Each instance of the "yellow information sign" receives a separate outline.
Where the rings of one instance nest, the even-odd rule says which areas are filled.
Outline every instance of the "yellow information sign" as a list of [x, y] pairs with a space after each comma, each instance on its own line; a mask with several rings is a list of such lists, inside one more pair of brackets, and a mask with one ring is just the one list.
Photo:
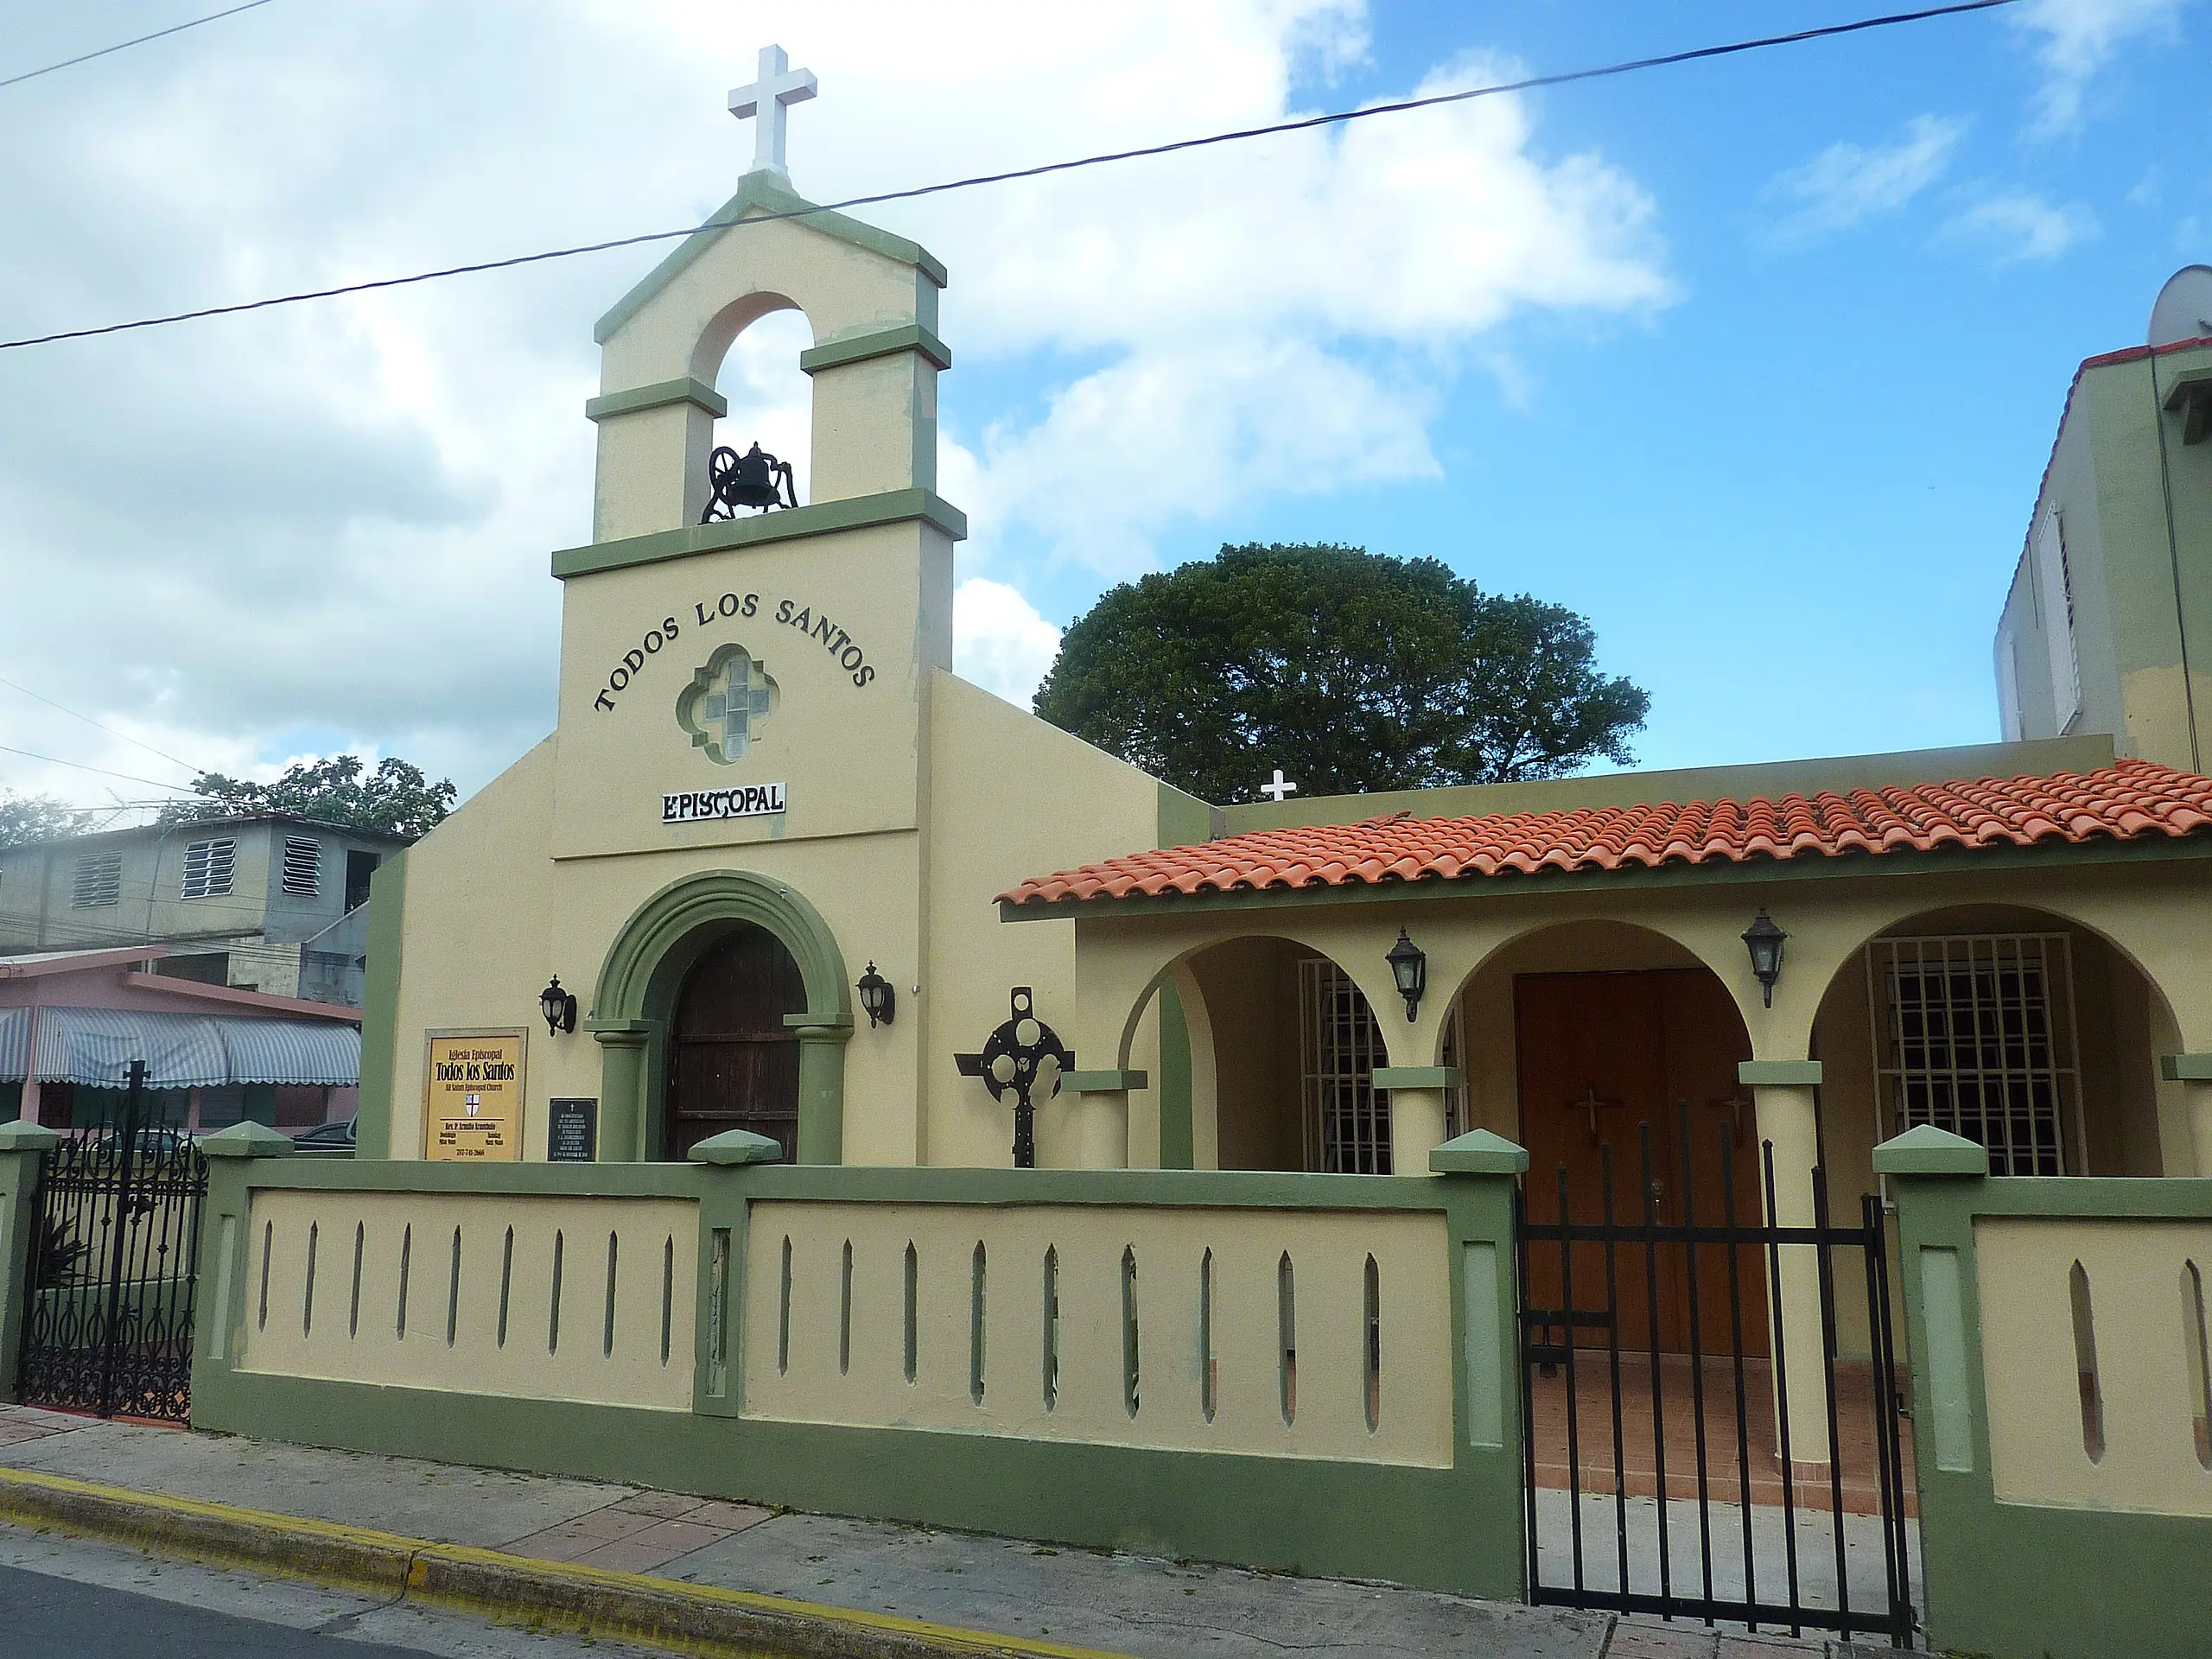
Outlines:
[[521, 1157], [524, 1033], [519, 1030], [431, 1034], [429, 1039], [425, 1121], [425, 1157], [431, 1160], [518, 1160]]

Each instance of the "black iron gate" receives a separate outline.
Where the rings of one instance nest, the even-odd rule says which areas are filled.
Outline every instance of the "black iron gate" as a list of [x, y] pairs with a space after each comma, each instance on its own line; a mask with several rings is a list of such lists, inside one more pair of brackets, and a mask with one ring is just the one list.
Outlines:
[[134, 1062], [119, 1122], [73, 1135], [43, 1155], [34, 1209], [37, 1231], [27, 1255], [27, 1314], [18, 1379], [18, 1399], [29, 1404], [160, 1421], [188, 1421], [200, 1209], [207, 1187], [207, 1158], [186, 1135], [148, 1122], [143, 1065]]
[[[1904, 1390], [1892, 1338], [1885, 1228], [1879, 1198], [1867, 1196], [1855, 1226], [1834, 1222], [1821, 1171], [1812, 1174], [1814, 1225], [1781, 1226], [1775, 1217], [1772, 1142], [1763, 1143], [1764, 1213], [1738, 1217], [1732, 1126], [1719, 1125], [1719, 1194], [1694, 1191], [1688, 1109], [1679, 1106], [1681, 1167], [1654, 1169], [1649, 1123], [1643, 1124], [1634, 1218], [1616, 1213], [1612, 1147], [1599, 1147], [1599, 1192], [1571, 1198], [1567, 1169], [1530, 1174], [1517, 1203], [1529, 1584], [1534, 1602], [1802, 1633], [1809, 1628], [1912, 1646], [1916, 1619], [1910, 1589], [1916, 1538]], [[1807, 1342], [1787, 1343], [1785, 1290], [1817, 1281], [1819, 1373], [1802, 1376]], [[1866, 1360], [1840, 1358], [1839, 1310], [1847, 1296], [1863, 1298], [1866, 1325], [1849, 1334]], [[1688, 1315], [1664, 1341], [1660, 1311], [1671, 1288]], [[1659, 1198], [1677, 1173], [1682, 1186], [1670, 1217]], [[1808, 1449], [1802, 1431], [1817, 1414], [1824, 1431]]]

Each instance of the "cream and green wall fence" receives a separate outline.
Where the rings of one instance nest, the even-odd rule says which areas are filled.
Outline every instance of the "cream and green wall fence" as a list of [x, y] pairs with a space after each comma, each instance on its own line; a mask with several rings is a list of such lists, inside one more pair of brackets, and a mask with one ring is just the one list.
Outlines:
[[2134, 1659], [2212, 1653], [2212, 1406], [2207, 1403], [2207, 1312], [2212, 1306], [2212, 1179], [1991, 1178], [1980, 1145], [1924, 1127], [1878, 1147], [1874, 1160], [1896, 1199], [1913, 1374], [1914, 1425], [1929, 1630], [1935, 1649], [2024, 1659]]
[[210, 1138], [193, 1413], [194, 1426], [280, 1440], [604, 1478], [780, 1505], [1506, 1598], [1522, 1594], [1525, 1554], [1513, 1278], [1512, 1189], [1525, 1154], [1482, 1133], [1440, 1148], [1427, 1179], [1176, 1171], [1014, 1171], [773, 1166], [747, 1162], [766, 1142], [720, 1136], [690, 1165], [464, 1165], [294, 1159], [251, 1126]]

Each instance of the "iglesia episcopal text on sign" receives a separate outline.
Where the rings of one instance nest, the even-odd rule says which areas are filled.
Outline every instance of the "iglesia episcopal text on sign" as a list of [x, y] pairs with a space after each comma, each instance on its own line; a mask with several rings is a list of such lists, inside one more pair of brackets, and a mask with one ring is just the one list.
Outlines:
[[663, 796], [663, 822], [668, 823], [707, 821], [780, 814], [785, 810], [785, 783], [778, 782], [717, 790], [670, 792]]

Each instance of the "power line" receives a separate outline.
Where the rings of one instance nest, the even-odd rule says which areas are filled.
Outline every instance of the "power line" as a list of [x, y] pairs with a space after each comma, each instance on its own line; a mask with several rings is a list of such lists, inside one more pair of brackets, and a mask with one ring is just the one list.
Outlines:
[[197, 767], [139, 739], [120, 731], [3, 677], [0, 677], [0, 683], [118, 738], [130, 743], [197, 774], [204, 773], [207, 769]]
[[0, 342], [0, 352], [135, 331], [509, 269], [683, 238], [706, 232], [904, 200], [1332, 125], [1516, 92], [1570, 84], [1999, 8], [2019, 0], [1959, 0], [1954, 3], [1561, 73], [1301, 118], [918, 187], [851, 197], [830, 203], [701, 224], [415, 273]]
[[243, 3], [52, 64], [0, 79], [0, 90], [162, 38], [270, 3], [272, 0], [245, 0]]
[[37, 753], [5, 745], [0, 745], [0, 753], [13, 754], [35, 760], [123, 779], [184, 794], [195, 792], [190, 786], [149, 779], [104, 768]]

